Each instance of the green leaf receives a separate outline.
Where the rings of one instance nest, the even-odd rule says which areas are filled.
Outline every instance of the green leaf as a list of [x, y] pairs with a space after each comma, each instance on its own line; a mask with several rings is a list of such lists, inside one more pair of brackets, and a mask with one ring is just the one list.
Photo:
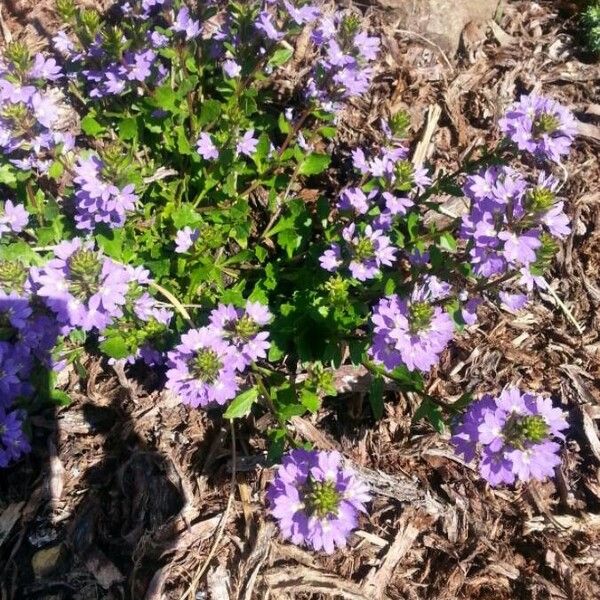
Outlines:
[[174, 113], [178, 111], [178, 107], [176, 103], [178, 98], [175, 92], [171, 88], [169, 84], [167, 84], [155, 90], [152, 100], [153, 105], [166, 111]]
[[375, 419], [378, 420], [383, 416], [384, 408], [383, 393], [384, 385], [383, 378], [377, 376], [372, 379], [369, 390], [369, 402]]
[[284, 64], [290, 60], [293, 55], [294, 51], [292, 48], [287, 48], [283, 47], [276, 50], [271, 57], [268, 62], [269, 66], [278, 67]]
[[223, 112], [223, 107], [219, 101], [212, 99], [208, 99], [203, 102], [200, 111], [199, 124], [202, 126], [210, 123], [217, 120]]
[[71, 404], [72, 400], [70, 396], [65, 392], [61, 390], [55, 389], [50, 392], [50, 399], [55, 403], [60, 406], [67, 406]]
[[50, 167], [48, 171], [48, 176], [55, 180], [59, 180], [64, 172], [64, 168], [62, 164], [58, 161], [54, 161]]
[[454, 237], [448, 232], [444, 232], [439, 239], [439, 244], [441, 248], [450, 252], [455, 252], [457, 248], [457, 243]]
[[136, 118], [131, 117], [122, 119], [119, 124], [119, 137], [123, 140], [130, 140], [136, 138], [138, 134], [138, 127]]
[[431, 400], [429, 398], [425, 398], [420, 405], [413, 417], [413, 421], [418, 421], [422, 419], [426, 420], [440, 433], [444, 432], [445, 424], [441, 408]]
[[105, 127], [100, 124], [92, 115], [88, 114], [81, 121], [81, 128], [84, 133], [92, 137], [96, 137], [105, 131]]
[[321, 405], [321, 399], [317, 394], [310, 390], [306, 389], [302, 389], [300, 396], [300, 400], [303, 406], [307, 408], [311, 413], [317, 412]]
[[278, 121], [278, 125], [281, 132], [281, 133], [286, 134], [290, 133], [291, 129], [291, 125], [287, 119], [286, 118], [284, 113], [283, 112], [279, 114]]
[[258, 388], [255, 386], [238, 395], [229, 405], [223, 416], [228, 419], [232, 419], [244, 417], [250, 413], [252, 405], [255, 403], [258, 398]]
[[304, 175], [315, 175], [321, 173], [330, 165], [331, 157], [325, 154], [311, 153], [303, 159], [299, 167], [299, 174]]
[[125, 358], [131, 354], [130, 348], [124, 339], [118, 336], [110, 336], [99, 344], [99, 347], [101, 351], [110, 357], [116, 359], [121, 359]]
[[174, 225], [177, 229], [181, 229], [186, 226], [193, 226], [202, 221], [202, 219], [200, 215], [191, 204], [183, 204], [173, 212], [171, 216]]
[[186, 132], [184, 130], [182, 126], [177, 128], [177, 140], [178, 152], [183, 155], [188, 155], [192, 154], [192, 148], [187, 138]]
[[4, 164], [0, 166], [0, 183], [12, 188], [16, 186], [17, 180], [14, 169], [10, 164]]
[[116, 260], [121, 260], [122, 256], [124, 233], [124, 229], [115, 229], [113, 230], [106, 228], [107, 229], [96, 234], [96, 240], [99, 246], [107, 255]]

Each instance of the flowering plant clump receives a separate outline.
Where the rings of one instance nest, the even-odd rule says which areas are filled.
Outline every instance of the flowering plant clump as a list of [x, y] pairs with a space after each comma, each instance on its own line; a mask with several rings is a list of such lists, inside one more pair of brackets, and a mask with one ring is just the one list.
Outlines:
[[[100, 351], [110, 364], [148, 366], [181, 403], [232, 419], [269, 414], [269, 457], [276, 462], [297, 440], [289, 419], [319, 410], [325, 397], [335, 395], [334, 369], [351, 364], [371, 372], [370, 407], [375, 419], [383, 414], [383, 381], [388, 378], [424, 399], [418, 414], [438, 427], [444, 422], [440, 407], [425, 392], [427, 378], [443, 359], [452, 360], [453, 339], [478, 321], [477, 307], [486, 301], [517, 312], [535, 292], [550, 287], [545, 275], [561, 242], [570, 232], [560, 164], [574, 143], [575, 122], [569, 110], [550, 98], [532, 94], [517, 99], [497, 125], [504, 138], [495, 147], [480, 149], [452, 174], [425, 162], [413, 150], [408, 113], [401, 111], [382, 117], [379, 140], [363, 140], [349, 149], [337, 132], [353, 99], [366, 95], [380, 68], [382, 45], [362, 14], [352, 9], [334, 10], [326, 4], [286, 0], [188, 2], [184, 0], [132, 0], [115, 3], [105, 15], [71, 0], [56, 1], [65, 26], [54, 38], [56, 57], [30, 53], [21, 43], [8, 45], [0, 60], [0, 416], [0, 466], [19, 458], [27, 451], [28, 416], [47, 402], [69, 403], [69, 395], [56, 387], [57, 373], [72, 363], [81, 373], [84, 350]], [[328, 552], [344, 545], [369, 497], [366, 489], [336, 454], [293, 449], [284, 459], [267, 496], [286, 538]], [[499, 483], [549, 475], [559, 450], [554, 440], [563, 429], [546, 404], [525, 398], [520, 408], [504, 408], [488, 398], [467, 410], [464, 434], [488, 481]], [[461, 215], [448, 216], [447, 197], [460, 196], [468, 204]], [[497, 439], [478, 429], [491, 419], [482, 406], [497, 420]]]
[[553, 476], [554, 470], [560, 463], [559, 451], [561, 446], [554, 439], [564, 440], [563, 431], [568, 427], [564, 412], [553, 407], [551, 399], [523, 392], [516, 388], [505, 389], [497, 398], [487, 394], [470, 406], [462, 421], [455, 430], [452, 441], [457, 451], [468, 462], [478, 459], [480, 475], [493, 486], [504, 484], [512, 484], [516, 481], [542, 480]]
[[317, 550], [322, 550], [330, 554], [337, 548], [345, 548], [349, 534], [357, 527], [359, 512], [366, 512], [365, 504], [369, 502], [370, 498], [368, 487], [358, 479], [353, 470], [342, 467], [340, 454], [336, 452], [323, 452], [299, 450], [294, 450], [285, 455], [267, 492], [271, 513], [278, 521], [283, 537], [299, 545], [305, 545]]

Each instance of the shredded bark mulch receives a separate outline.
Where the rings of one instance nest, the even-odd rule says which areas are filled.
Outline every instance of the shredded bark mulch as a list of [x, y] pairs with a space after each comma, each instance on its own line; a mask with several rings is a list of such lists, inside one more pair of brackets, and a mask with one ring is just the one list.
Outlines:
[[[90, 600], [228, 599], [477, 600], [593, 600], [600, 597], [600, 201], [598, 153], [600, 142], [600, 67], [579, 46], [575, 20], [567, 4], [508, 1], [499, 22], [465, 28], [458, 58], [447, 57], [435, 46], [404, 31], [374, 10], [371, 15], [385, 41], [383, 66], [372, 95], [348, 110], [341, 129], [344, 140], [377, 139], [380, 115], [402, 107], [410, 113], [415, 141], [431, 164], [454, 167], [470, 149], [497, 139], [496, 119], [519, 92], [541, 91], [572, 107], [582, 127], [566, 170], [565, 194], [573, 230], [559, 254], [548, 291], [517, 316], [484, 304], [479, 325], [460, 335], [430, 379], [428, 391], [450, 403], [465, 393], [496, 392], [508, 383], [554, 394], [569, 414], [571, 426], [556, 481], [508, 489], [489, 489], [472, 468], [455, 458], [445, 435], [412, 418], [420, 400], [390, 390], [383, 420], [373, 422], [363, 386], [358, 385], [326, 403], [317, 416], [292, 422], [298, 436], [323, 449], [340, 449], [376, 491], [372, 509], [346, 551], [325, 558], [281, 542], [264, 509], [264, 491], [270, 475], [264, 460], [266, 418], [236, 426], [234, 433], [214, 415], [188, 410], [158, 388], [157, 375], [112, 369], [95, 357], [88, 358], [85, 374], [70, 372], [62, 383], [73, 399], [71, 406], [51, 410], [34, 418], [34, 454], [0, 474], [0, 595], [1, 599]], [[3, 0], [0, 24], [3, 37], [26, 38], [33, 47], [43, 47], [58, 25], [51, 2]]]

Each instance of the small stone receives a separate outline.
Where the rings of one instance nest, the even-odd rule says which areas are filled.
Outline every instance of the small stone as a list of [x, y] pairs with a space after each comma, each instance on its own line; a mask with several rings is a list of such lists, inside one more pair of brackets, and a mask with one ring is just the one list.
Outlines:
[[57, 570], [61, 563], [64, 556], [64, 548], [62, 544], [57, 545], [45, 548], [35, 553], [32, 558], [32, 567], [36, 578], [42, 578], [47, 576]]

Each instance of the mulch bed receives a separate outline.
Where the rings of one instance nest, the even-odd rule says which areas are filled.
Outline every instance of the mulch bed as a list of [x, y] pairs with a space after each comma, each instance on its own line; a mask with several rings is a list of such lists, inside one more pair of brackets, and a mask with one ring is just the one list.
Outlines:
[[[337, 448], [362, 470], [376, 492], [370, 516], [364, 519], [348, 550], [325, 558], [280, 542], [264, 510], [263, 494], [270, 475], [264, 464], [266, 418], [238, 425], [235, 432], [212, 415], [186, 409], [167, 394], [157, 392], [157, 374], [116, 371], [90, 356], [84, 377], [73, 372], [63, 383], [74, 401], [70, 406], [45, 412], [34, 418], [34, 454], [0, 474], [0, 599], [82, 600], [87, 599], [301, 599], [426, 600], [592, 600], [600, 595], [600, 267], [600, 169], [597, 158], [600, 144], [600, 67], [577, 48], [573, 17], [558, 13], [555, 2], [508, 2], [498, 25], [466, 28], [459, 58], [447, 60], [434, 46], [398, 31], [378, 16], [385, 43], [384, 68], [371, 97], [353, 107], [344, 121], [343, 133], [350, 141], [362, 135], [377, 137], [378, 117], [389, 108], [407, 108], [419, 140], [431, 106], [442, 109], [429, 147], [431, 163], [453, 167], [468, 149], [495, 139], [494, 123], [508, 101], [523, 91], [541, 90], [571, 107], [583, 125], [567, 168], [569, 178], [564, 189], [574, 229], [554, 265], [552, 290], [516, 316], [485, 304], [478, 326], [459, 337], [430, 379], [429, 392], [450, 402], [465, 392], [495, 392], [508, 383], [555, 394], [569, 414], [572, 425], [556, 481], [491, 491], [471, 468], [454, 457], [447, 437], [412, 419], [419, 399], [390, 392], [383, 419], [374, 423], [363, 391], [356, 389], [328, 402], [314, 419], [294, 419], [297, 435], [323, 449]], [[58, 26], [50, 2], [3, 0], [3, 35], [24, 36], [35, 46]]]

